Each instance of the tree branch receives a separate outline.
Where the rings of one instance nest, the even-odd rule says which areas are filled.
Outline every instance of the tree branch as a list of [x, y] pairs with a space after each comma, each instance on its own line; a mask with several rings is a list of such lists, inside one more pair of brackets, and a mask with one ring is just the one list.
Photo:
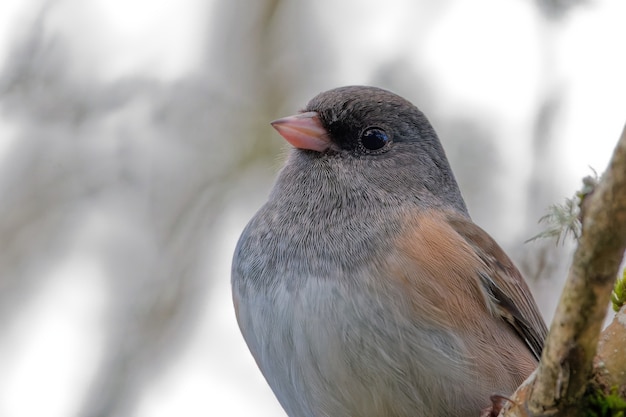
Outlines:
[[626, 127], [615, 149], [611, 162], [595, 190], [582, 201], [582, 231], [566, 283], [554, 317], [538, 369], [514, 395], [510, 404], [503, 410], [504, 416], [576, 416], [580, 410], [580, 402], [589, 382], [603, 321], [608, 307], [612, 289], [626, 248]]
[[615, 390], [617, 394], [623, 398], [626, 398], [626, 355], [623, 353], [626, 348], [626, 306], [624, 306], [615, 316], [612, 322], [602, 333], [598, 348], [598, 353], [594, 361], [594, 371], [593, 384], [600, 390], [605, 393], [610, 393]]

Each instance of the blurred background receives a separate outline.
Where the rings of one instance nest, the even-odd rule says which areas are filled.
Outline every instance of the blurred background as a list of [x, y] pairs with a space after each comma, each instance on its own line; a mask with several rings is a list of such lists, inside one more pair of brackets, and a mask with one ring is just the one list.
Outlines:
[[547, 320], [551, 318], [571, 253], [571, 244], [556, 247], [554, 242], [523, 243], [542, 228], [536, 223], [549, 206], [573, 194], [591, 167], [603, 171], [626, 118], [626, 3], [620, 0], [401, 0], [372, 1], [186, 0], [2, 0], [0, 7], [0, 417], [46, 417], [284, 416], [256, 367], [238, 331], [231, 305], [229, 281], [231, 256], [241, 228], [265, 200], [288, 145], [269, 127], [270, 120], [297, 112], [314, 94], [339, 85], [370, 84], [393, 90], [422, 108], [438, 130], [474, 219], [500, 242], [525, 273]]

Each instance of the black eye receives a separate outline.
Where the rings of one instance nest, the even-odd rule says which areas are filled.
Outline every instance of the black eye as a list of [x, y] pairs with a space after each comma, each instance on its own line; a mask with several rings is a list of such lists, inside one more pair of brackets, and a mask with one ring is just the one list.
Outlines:
[[388, 136], [385, 131], [379, 128], [367, 128], [361, 135], [361, 143], [365, 149], [372, 151], [378, 150], [384, 147], [390, 140]]

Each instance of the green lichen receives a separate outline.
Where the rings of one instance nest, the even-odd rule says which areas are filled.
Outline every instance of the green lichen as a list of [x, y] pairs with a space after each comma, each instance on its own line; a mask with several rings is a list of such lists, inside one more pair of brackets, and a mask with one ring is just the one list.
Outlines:
[[614, 311], [619, 311], [622, 306], [626, 303], [626, 268], [624, 268], [621, 278], [617, 279], [615, 286], [611, 295], [611, 300]]
[[527, 240], [527, 242], [545, 238], [556, 238], [557, 245], [571, 235], [576, 241], [580, 236], [582, 231], [581, 216], [581, 206], [587, 196], [591, 195], [600, 181], [597, 172], [591, 168], [593, 174], [582, 179], [583, 185], [579, 191], [577, 191], [573, 197], [565, 199], [564, 204], [554, 204], [549, 207], [546, 214], [539, 219], [539, 223], [546, 224], [546, 229]]
[[615, 387], [610, 394], [606, 394], [600, 391], [590, 394], [586, 398], [584, 417], [626, 417], [626, 400], [617, 394], [617, 390]]
[[579, 218], [580, 210], [579, 206], [580, 198], [578, 196], [565, 200], [564, 204], [554, 204], [549, 207], [547, 214], [539, 219], [539, 223], [546, 224], [546, 229], [526, 241], [529, 242], [539, 239], [548, 238], [556, 238], [557, 245], [570, 235], [576, 240], [580, 237], [581, 231], [581, 223]]

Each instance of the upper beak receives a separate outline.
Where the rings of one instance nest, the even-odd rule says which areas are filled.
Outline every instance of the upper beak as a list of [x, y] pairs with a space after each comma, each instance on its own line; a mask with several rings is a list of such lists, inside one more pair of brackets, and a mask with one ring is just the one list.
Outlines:
[[327, 131], [322, 125], [317, 112], [307, 112], [286, 117], [272, 121], [271, 124], [286, 140], [296, 148], [312, 150], [319, 152], [323, 152], [330, 147], [330, 139]]

